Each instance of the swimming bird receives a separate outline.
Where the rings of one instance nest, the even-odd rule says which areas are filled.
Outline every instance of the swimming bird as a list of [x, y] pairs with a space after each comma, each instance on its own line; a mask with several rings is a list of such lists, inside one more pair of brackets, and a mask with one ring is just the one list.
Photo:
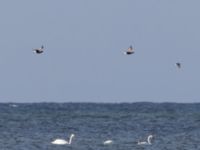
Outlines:
[[18, 107], [18, 105], [14, 104], [10, 104], [10, 107]]
[[179, 62], [177, 62], [176, 65], [180, 70], [181, 67], [181, 63]]
[[33, 49], [33, 50], [36, 54], [40, 54], [43, 53], [44, 49], [44, 48], [43, 44], [40, 48]]
[[124, 54], [129, 55], [134, 53], [134, 49], [131, 44], [130, 46], [126, 51], [125, 53], [124, 51]]
[[113, 143], [113, 141], [111, 140], [107, 140], [103, 142], [104, 145], [108, 145]]
[[62, 139], [57, 139], [51, 142], [52, 144], [61, 145], [66, 145], [64, 144], [70, 145], [72, 141], [72, 138], [76, 135], [72, 134], [71, 135], [69, 141]]
[[139, 140], [137, 144], [140, 145], [151, 145], [152, 144], [151, 140], [152, 142], [153, 135], [149, 135], [147, 139], [147, 141], [145, 141], [139, 142]]

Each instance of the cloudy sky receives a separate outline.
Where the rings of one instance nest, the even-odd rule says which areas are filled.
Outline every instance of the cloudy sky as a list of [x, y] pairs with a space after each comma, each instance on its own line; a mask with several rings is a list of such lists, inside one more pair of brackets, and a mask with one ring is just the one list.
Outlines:
[[[199, 0], [128, 0], [36, 0], [28, 1], [26, 0], [2, 0], [0, 3], [0, 38], [1, 42], [0, 69], [0, 102], [138, 102], [142, 101], [159, 102], [200, 102], [200, 72], [199, 68], [200, 60], [200, 17]], [[45, 49], [44, 53], [40, 55], [33, 53], [32, 49], [40, 46], [44, 45]], [[135, 53], [129, 56], [122, 54], [131, 44], [135, 49]], [[182, 62], [182, 68], [178, 69], [175, 65], [176, 62]]]

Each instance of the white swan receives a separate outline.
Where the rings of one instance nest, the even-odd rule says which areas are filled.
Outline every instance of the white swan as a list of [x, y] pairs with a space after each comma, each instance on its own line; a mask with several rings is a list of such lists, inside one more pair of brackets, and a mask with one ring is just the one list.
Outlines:
[[153, 143], [151, 141], [153, 137], [153, 135], [149, 135], [147, 139], [147, 141], [145, 141], [139, 142], [138, 140], [138, 145], [151, 145]]
[[18, 105], [14, 104], [10, 104], [10, 107], [18, 107]]
[[51, 142], [52, 144], [63, 145], [67, 144], [70, 145], [72, 141], [72, 138], [76, 135], [72, 134], [71, 135], [69, 141], [67, 141], [63, 139], [57, 139]]
[[108, 145], [113, 143], [113, 141], [111, 140], [107, 140], [103, 142], [104, 145]]

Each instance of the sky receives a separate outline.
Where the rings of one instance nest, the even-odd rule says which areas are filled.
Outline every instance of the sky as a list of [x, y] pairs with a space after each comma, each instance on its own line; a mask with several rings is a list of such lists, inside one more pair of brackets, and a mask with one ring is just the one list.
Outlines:
[[[200, 19], [200, 0], [169, 0], [165, 1], [161, 0], [86, 0], [36, 0], [32, 1], [22, 0], [13, 1], [9, 0], [1, 0], [0, 5], [0, 43], [1, 47], [0, 64], [0, 102], [108, 102], [116, 103], [123, 102], [182, 102], [186, 103], [195, 102], [200, 102], [200, 71], [198, 67], [200, 63]], [[135, 49], [135, 54], [127, 56], [122, 53], [132, 44]], [[38, 55], [33, 53], [33, 49], [41, 46], [43, 44], [45, 48], [44, 53]], [[176, 62], [181, 62], [182, 68], [178, 69], [175, 65]]]

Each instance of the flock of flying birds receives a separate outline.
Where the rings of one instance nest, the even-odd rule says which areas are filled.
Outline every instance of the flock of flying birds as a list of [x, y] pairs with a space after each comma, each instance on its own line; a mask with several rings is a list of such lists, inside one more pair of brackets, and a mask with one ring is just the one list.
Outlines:
[[[132, 46], [131, 44], [130, 47], [123, 53], [126, 55], [130, 55], [135, 53], [135, 50]], [[33, 49], [33, 50], [36, 54], [40, 54], [44, 52], [44, 46], [43, 45], [39, 48]], [[176, 65], [180, 70], [181, 67], [181, 63], [179, 62], [177, 62]]]
[[[61, 139], [56, 139], [51, 142], [52, 144], [59, 145], [71, 145], [72, 141], [72, 139], [76, 136], [73, 134], [71, 134], [69, 140]], [[137, 145], [151, 145], [152, 143], [153, 135], [149, 135], [147, 138], [147, 141], [139, 141], [138, 140]], [[113, 141], [111, 140], [107, 140], [103, 142], [104, 145], [108, 145], [113, 144]]]
[[[44, 46], [43, 45], [39, 48], [33, 49], [33, 50], [36, 54], [40, 54], [44, 52]], [[133, 50], [132, 44], [124, 53], [124, 54], [129, 55], [134, 53], [134, 48]]]

